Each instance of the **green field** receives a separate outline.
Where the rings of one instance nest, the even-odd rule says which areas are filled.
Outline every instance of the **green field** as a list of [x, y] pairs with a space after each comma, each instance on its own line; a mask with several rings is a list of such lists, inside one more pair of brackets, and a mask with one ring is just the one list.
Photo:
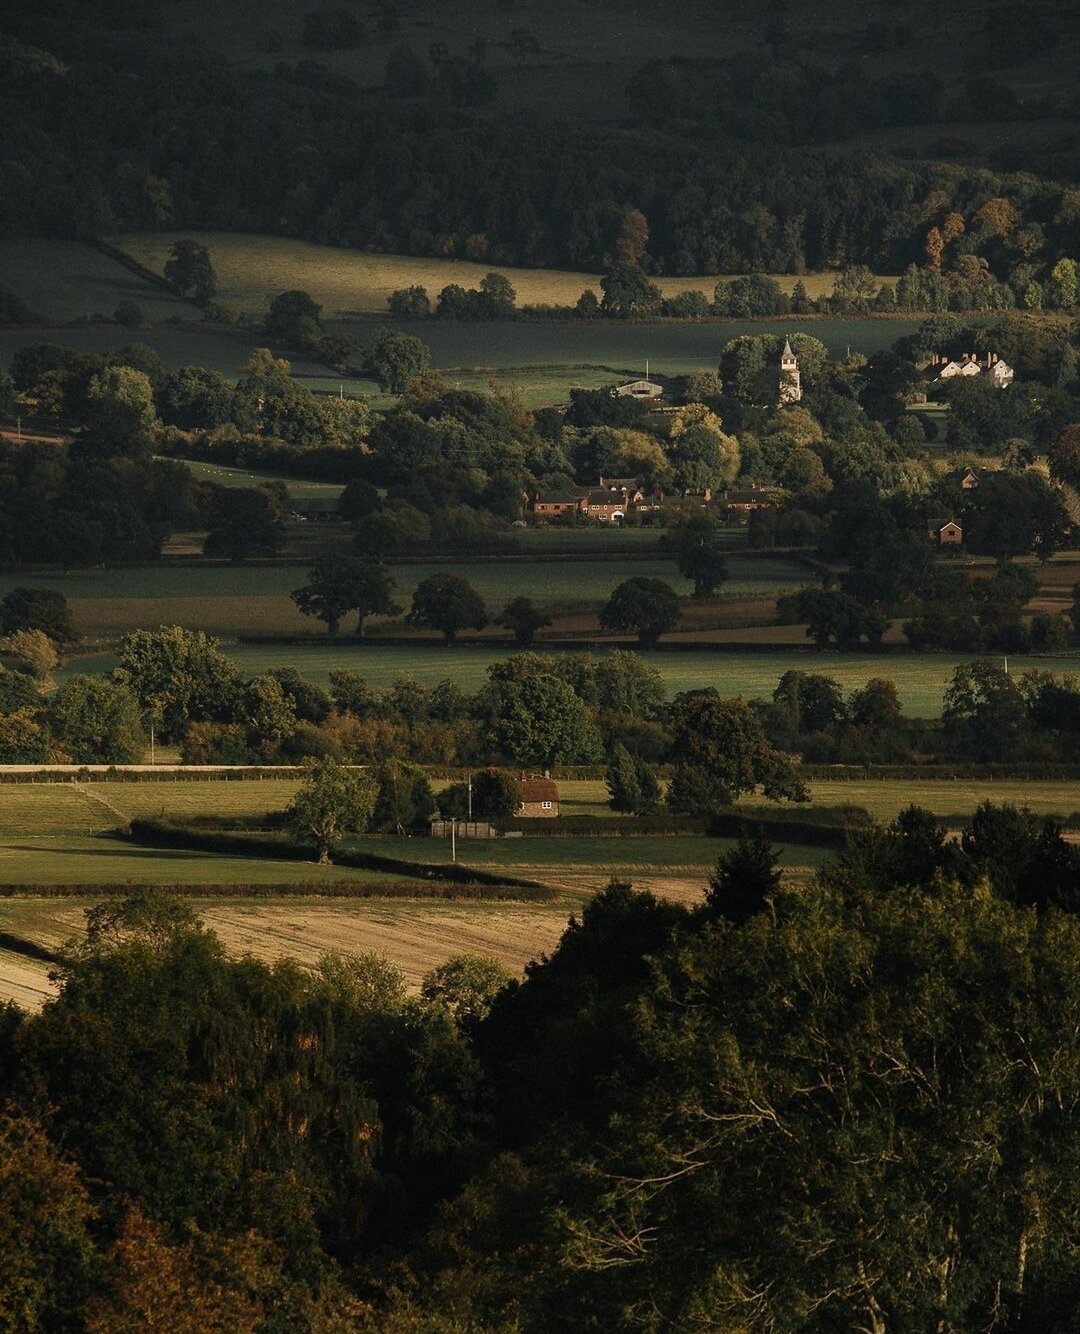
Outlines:
[[[348, 318], [356, 314], [386, 313], [388, 299], [394, 290], [415, 285], [424, 286], [433, 300], [448, 283], [476, 288], [485, 274], [495, 269], [511, 281], [519, 305], [573, 305], [587, 287], [599, 293], [601, 274], [510, 267], [460, 260], [371, 253], [313, 244], [290, 238], [215, 232], [184, 233], [208, 247], [218, 278], [217, 300], [257, 315], [265, 311], [274, 294], [296, 288], [306, 291], [323, 307], [324, 319]], [[181, 233], [129, 233], [111, 241], [153, 272], [161, 273], [172, 245]], [[656, 282], [666, 297], [687, 290], [702, 291], [710, 300], [721, 274], [695, 277], [659, 277]], [[835, 274], [804, 275], [803, 281], [812, 297], [831, 293]], [[774, 275], [781, 288], [790, 292], [799, 280], [795, 275]]]
[[[325, 631], [321, 622], [300, 615], [288, 594], [306, 581], [308, 564], [241, 567], [200, 564], [40, 573], [8, 572], [0, 576], [0, 596], [18, 585], [57, 590], [70, 600], [78, 632], [91, 641], [118, 636], [132, 629], [175, 623], [230, 639], [246, 634], [296, 633], [318, 635]], [[549, 610], [600, 606], [618, 583], [632, 575], [663, 579], [684, 596], [692, 592], [692, 585], [678, 573], [670, 557], [635, 559], [631, 564], [599, 559], [544, 560], [526, 555], [522, 560], [393, 565], [397, 603], [407, 609], [418, 582], [434, 574], [457, 574], [467, 579], [481, 595], [494, 616], [514, 597], [524, 593]], [[811, 577], [805, 566], [782, 557], [743, 558], [736, 553], [729, 557], [729, 578], [722, 589], [728, 598], [765, 598], [803, 586]]]
[[[670, 836], [595, 837], [587, 836], [568, 838], [532, 837], [458, 841], [458, 859], [471, 865], [508, 871], [515, 867], [543, 879], [546, 871], [556, 875], [565, 870], [595, 875], [617, 874], [629, 877], [638, 871], [679, 877], [700, 872], [703, 883], [721, 855], [736, 845], [735, 840], [691, 835]], [[386, 837], [378, 840], [378, 849], [390, 855], [408, 856], [415, 860], [436, 863], [447, 861], [448, 839], [397, 839]], [[824, 849], [793, 845], [781, 851], [780, 864], [786, 867], [818, 866], [829, 854]]]
[[358, 884], [382, 883], [404, 878], [355, 868], [337, 867], [321, 868], [314, 862], [290, 862], [176, 849], [162, 850], [132, 846], [112, 837], [27, 835], [4, 838], [0, 845], [0, 884], [61, 885], [65, 884], [174, 885], [274, 885], [354, 882]]
[[[197, 308], [137, 274], [91, 246], [72, 241], [38, 239], [0, 240], [0, 283], [20, 296], [33, 311], [51, 322], [62, 323], [82, 316], [101, 315], [111, 318], [121, 301], [135, 301], [150, 324], [176, 318], [190, 320], [200, 317]], [[112, 328], [109, 332], [118, 336], [121, 343], [135, 341], [141, 337], [138, 329]]]
[[[713, 685], [725, 696], [770, 697], [782, 673], [792, 668], [826, 674], [838, 680], [846, 692], [861, 687], [872, 677], [881, 676], [895, 681], [905, 710], [913, 717], [939, 717], [943, 695], [953, 668], [972, 655], [917, 653], [877, 654], [847, 654], [807, 651], [691, 651], [674, 649], [642, 652], [643, 659], [662, 673], [670, 694]], [[373, 646], [322, 647], [245, 645], [227, 650], [251, 675], [276, 666], [292, 666], [312, 679], [325, 683], [330, 670], [346, 668], [360, 673], [376, 686], [388, 685], [403, 672], [429, 684], [449, 678], [468, 691], [484, 685], [488, 665], [507, 656], [506, 650], [475, 647], [383, 647]], [[1080, 656], [1009, 658], [1011, 673], [1037, 669], [1056, 672], [1080, 672]]]
[[318, 498], [339, 496], [343, 488], [341, 483], [299, 480], [292, 477], [219, 465], [197, 460], [184, 460], [185, 465], [198, 480], [229, 488], [248, 488], [271, 482], [280, 482], [285, 485], [290, 496], [296, 498]]

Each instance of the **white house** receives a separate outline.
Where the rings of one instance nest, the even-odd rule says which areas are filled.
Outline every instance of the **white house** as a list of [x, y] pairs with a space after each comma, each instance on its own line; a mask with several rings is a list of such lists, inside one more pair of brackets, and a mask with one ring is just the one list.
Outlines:
[[1005, 388], [1013, 381], [1014, 369], [1001, 359], [997, 353], [991, 352], [981, 359], [974, 353], [966, 353], [958, 358], [950, 359], [943, 354], [935, 354], [931, 357], [930, 368], [935, 380], [946, 380], [959, 377], [970, 378], [985, 375], [996, 388]]

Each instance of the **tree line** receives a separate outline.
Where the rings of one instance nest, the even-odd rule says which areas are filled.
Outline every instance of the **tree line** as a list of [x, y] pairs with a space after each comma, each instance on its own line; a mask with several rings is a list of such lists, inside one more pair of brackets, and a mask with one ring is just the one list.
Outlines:
[[[1075, 676], [1035, 670], [1012, 676], [1004, 666], [984, 660], [962, 663], [949, 674], [940, 720], [906, 717], [894, 682], [877, 677], [845, 699], [839, 684], [824, 673], [795, 669], [783, 674], [770, 700], [725, 699], [713, 688], [686, 692], [669, 701], [661, 673], [634, 652], [616, 649], [605, 655], [521, 652], [490, 665], [484, 687], [469, 695], [449, 679], [427, 687], [406, 674], [382, 691], [353, 671], [334, 670], [327, 690], [286, 667], [247, 678], [211, 637], [174, 626], [132, 632], [119, 644], [119, 666], [111, 673], [70, 675], [55, 687], [57, 595], [16, 589], [0, 603], [0, 627], [8, 637], [9, 666], [0, 668], [0, 755], [5, 763], [132, 763], [144, 760], [151, 726], [158, 740], [179, 745], [183, 763], [252, 765], [320, 759], [375, 766], [392, 756], [416, 765], [549, 768], [560, 765], [623, 766], [623, 778], [657, 795], [640, 766], [673, 765], [666, 801], [675, 812], [707, 816], [729, 806], [743, 792], [805, 800], [796, 761], [856, 763], [983, 762], [1071, 763], [1080, 724], [1080, 684]], [[430, 805], [409, 826], [424, 828]], [[626, 764], [639, 766], [635, 781]]]
[[[191, 47], [164, 44], [152, 32], [108, 32], [76, 10], [59, 17], [53, 12], [12, 15], [11, 77], [4, 83], [0, 136], [11, 185], [0, 208], [0, 234], [92, 237], [173, 226], [300, 236], [313, 241], [392, 252], [466, 257], [485, 263], [608, 271], [627, 253], [628, 215], [648, 220], [648, 266], [658, 274], [812, 272], [855, 263], [894, 274], [911, 264], [953, 268], [938, 252], [939, 241], [1029, 298], [1059, 260], [1080, 255], [1076, 191], [1049, 178], [819, 147], [792, 147], [781, 120], [793, 106], [807, 110], [829, 97], [838, 111], [867, 124], [866, 100], [876, 109], [894, 104], [901, 120], [930, 110], [933, 90], [922, 75], [880, 90], [853, 71], [851, 90], [834, 74], [818, 89], [818, 75], [800, 64], [750, 53], [732, 74], [705, 75], [709, 97], [735, 98], [739, 114], [717, 132], [715, 104], [708, 107], [707, 133], [681, 121], [663, 124], [681, 102], [667, 93], [671, 69], [647, 67], [632, 83], [631, 104], [645, 120], [624, 127], [566, 127], [522, 110], [496, 117], [468, 105], [485, 79], [482, 65], [445, 60], [433, 81], [417, 54], [401, 50], [384, 89], [364, 89], [309, 62], [245, 71]], [[969, 91], [993, 119], [1015, 112], [1003, 84], [972, 79]], [[697, 81], [693, 61], [681, 64], [676, 83], [689, 92]], [[658, 90], [666, 115], [654, 115], [648, 89]], [[225, 140], [208, 132], [224, 122], [234, 130]], [[962, 246], [944, 239], [963, 225]]]

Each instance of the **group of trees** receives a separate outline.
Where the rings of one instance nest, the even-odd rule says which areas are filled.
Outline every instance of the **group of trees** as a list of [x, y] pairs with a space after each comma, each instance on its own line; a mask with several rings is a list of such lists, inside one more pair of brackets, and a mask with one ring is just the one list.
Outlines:
[[978, 659], [954, 667], [946, 686], [940, 720], [906, 716], [894, 681], [877, 677], [845, 696], [838, 681], [824, 673], [795, 669], [785, 671], [770, 699], [752, 705], [771, 744], [813, 763], [1071, 763], [1080, 726], [1080, 684], [1076, 678], [1038, 669], [1012, 675], [1001, 662]]
[[489, 1329], [640, 1325], [795, 1330], [948, 1326], [1066, 1334], [1074, 1322], [1077, 1273], [1071, 1240], [1077, 1201], [1072, 1108], [1080, 1095], [1076, 1030], [1080, 858], [1053, 823], [984, 803], [956, 843], [917, 807], [861, 835], [808, 885], [787, 889], [764, 840], [745, 838], [721, 858], [702, 901], [688, 908], [614, 882], [571, 920], [558, 946], [517, 979], [493, 960], [460, 955], [430, 972], [412, 999], [398, 970], [372, 955], [324, 955], [312, 969], [233, 958], [179, 899], [143, 893], [89, 910], [85, 937], [59, 964], [59, 994], [33, 1016], [9, 1006], [0, 1016], [0, 1213], [0, 1318], [21, 1329], [271, 1329], [420, 1328], [456, 1325]]

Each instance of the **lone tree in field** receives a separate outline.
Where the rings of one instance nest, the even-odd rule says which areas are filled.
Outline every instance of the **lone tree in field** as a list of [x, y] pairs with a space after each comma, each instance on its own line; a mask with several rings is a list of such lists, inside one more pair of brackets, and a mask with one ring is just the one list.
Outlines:
[[420, 339], [412, 335], [388, 332], [381, 335], [367, 351], [364, 363], [365, 369], [385, 392], [401, 394], [412, 379], [422, 374], [430, 368], [430, 353], [426, 344]]
[[164, 277], [180, 296], [202, 303], [208, 302], [215, 292], [217, 279], [206, 247], [188, 238], [181, 238], [174, 243], [164, 266]]
[[712, 597], [717, 587], [728, 576], [723, 546], [723, 534], [712, 517], [703, 514], [692, 517], [677, 533], [676, 562], [680, 573], [694, 582], [694, 598]]
[[298, 837], [315, 843], [320, 865], [329, 864], [336, 841], [343, 835], [364, 832], [370, 823], [377, 796], [377, 784], [367, 772], [354, 772], [331, 758], [322, 758], [309, 766], [309, 775], [285, 811], [286, 825]]
[[355, 633], [362, 636], [365, 617], [374, 614], [392, 615], [401, 610], [392, 599], [395, 581], [386, 568], [348, 556], [330, 555], [318, 560], [309, 572], [308, 581], [304, 586], [293, 591], [290, 596], [302, 614], [315, 617], [325, 622], [330, 636], [336, 635], [342, 618], [351, 611], [359, 613]]
[[519, 596], [510, 601], [504, 609], [497, 624], [513, 633], [517, 645], [528, 648], [533, 644], [536, 631], [552, 624], [551, 617], [546, 615], [537, 608], [532, 599], [526, 596]]
[[679, 601], [673, 589], [664, 581], [639, 576], [625, 581], [614, 589], [607, 603], [600, 613], [600, 624], [605, 630], [624, 631], [637, 631], [641, 646], [653, 646], [662, 635], [675, 628], [679, 619]]
[[432, 576], [422, 581], [414, 592], [408, 619], [412, 625], [441, 630], [449, 647], [455, 643], [457, 633], [464, 628], [482, 629], [489, 623], [483, 600], [467, 581], [456, 575], [442, 574]]

